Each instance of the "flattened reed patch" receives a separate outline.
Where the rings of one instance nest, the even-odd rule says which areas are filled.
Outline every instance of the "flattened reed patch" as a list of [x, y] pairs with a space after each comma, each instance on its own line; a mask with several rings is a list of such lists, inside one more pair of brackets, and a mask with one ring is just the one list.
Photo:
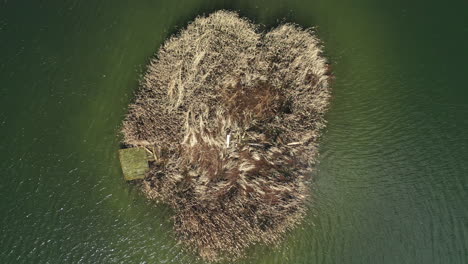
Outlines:
[[206, 17], [198, 17], [183, 30], [166, 41], [150, 64], [132, 105], [123, 123], [124, 143], [129, 146], [144, 147], [154, 152], [155, 159], [141, 186], [148, 198], [168, 204], [174, 209], [174, 228], [178, 238], [189, 249], [199, 254], [203, 259], [211, 261], [240, 258], [248, 246], [257, 243], [277, 244], [286, 232], [299, 223], [306, 211], [305, 203], [310, 196], [309, 177], [314, 168], [320, 131], [325, 125], [324, 117], [330, 97], [330, 69], [322, 53], [322, 46], [311, 29], [304, 29], [292, 24], [283, 24], [268, 32], [261, 32], [256, 25], [232, 12], [218, 11]]

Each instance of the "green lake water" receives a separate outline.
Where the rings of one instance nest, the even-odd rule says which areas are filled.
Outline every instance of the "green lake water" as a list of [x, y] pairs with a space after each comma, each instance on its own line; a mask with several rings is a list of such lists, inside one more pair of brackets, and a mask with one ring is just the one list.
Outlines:
[[134, 186], [124, 182], [118, 160], [119, 127], [146, 63], [162, 42], [197, 15], [224, 8], [235, 10], [268, 28], [280, 22], [291, 21], [306, 27], [316, 26], [336, 76], [331, 107], [327, 117], [329, 127], [324, 131], [309, 213], [300, 227], [289, 234], [277, 249], [259, 245], [250, 248], [246, 258], [236, 263], [442, 263], [468, 263], [468, 66], [468, 1], [376, 1], [366, 0], [344, 1], [333, 0], [287, 1], [154, 1], [100, 1], [56, 0], [44, 1], [0, 0], [0, 263], [203, 263], [177, 245], [172, 230], [171, 209], [147, 201]]

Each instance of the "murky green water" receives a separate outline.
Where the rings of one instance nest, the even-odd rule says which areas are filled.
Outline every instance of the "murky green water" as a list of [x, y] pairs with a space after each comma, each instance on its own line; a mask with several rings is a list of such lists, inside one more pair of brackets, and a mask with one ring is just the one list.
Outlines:
[[304, 26], [317, 26], [335, 70], [334, 98], [328, 117], [329, 125], [323, 136], [319, 169], [314, 188], [315, 196], [307, 219], [279, 248], [253, 247], [243, 263], [468, 263], [468, 87], [466, 83], [468, 54], [468, 2], [413, 1], [327, 0], [305, 1], [86, 1], [70, 0], [43, 1], [1, 0], [0, 9], [0, 263], [202, 263], [182, 251], [173, 238], [170, 209], [147, 202], [136, 189], [123, 181], [116, 152], [118, 145], [117, 131], [146, 62], [164, 39], [199, 14], [222, 8], [233, 9], [261, 24], [274, 25], [278, 18], [299, 23]]

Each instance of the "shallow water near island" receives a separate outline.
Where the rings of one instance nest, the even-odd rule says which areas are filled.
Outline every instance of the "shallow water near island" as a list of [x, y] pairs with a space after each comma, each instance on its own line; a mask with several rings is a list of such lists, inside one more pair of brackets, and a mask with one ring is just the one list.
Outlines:
[[443, 5], [435, 1], [354, 1], [350, 3], [339, 1], [191, 1], [92, 1], [53, 1], [30, 3], [22, 1], [4, 1], [0, 3], [0, 167], [2, 178], [0, 185], [0, 263], [203, 263], [177, 245], [172, 230], [171, 209], [147, 201], [134, 186], [124, 183], [118, 161], [119, 127], [146, 63], [162, 42], [197, 15], [223, 8], [235, 10], [268, 28], [280, 22], [295, 22], [305, 27], [316, 26], [336, 76], [327, 127], [324, 131], [309, 213], [301, 225], [286, 236], [284, 243], [274, 249], [260, 245], [250, 248], [245, 258], [235, 263], [466, 263], [468, 259], [468, 122], [468, 92], [465, 81], [468, 39], [468, 3], [461, 1]]

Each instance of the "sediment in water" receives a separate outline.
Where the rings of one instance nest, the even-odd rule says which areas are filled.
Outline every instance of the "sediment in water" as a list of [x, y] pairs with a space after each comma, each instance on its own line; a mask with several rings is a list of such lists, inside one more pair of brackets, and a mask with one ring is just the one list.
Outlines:
[[324, 117], [330, 96], [328, 64], [322, 55], [321, 44], [310, 29], [305, 30], [293, 24], [284, 24], [266, 33], [260, 32], [257, 26], [233, 12], [219, 11], [205, 17], [197, 18], [178, 34], [167, 40], [151, 62], [123, 124], [124, 144], [143, 147], [154, 152], [156, 159], [142, 184], [142, 190], [149, 198], [169, 204], [174, 210], [175, 233], [181, 242], [207, 260], [239, 257], [249, 245], [259, 242], [274, 244], [280, 241], [285, 232], [295, 226], [305, 215], [305, 203], [310, 195], [308, 185], [316, 158], [319, 133], [325, 124]]

